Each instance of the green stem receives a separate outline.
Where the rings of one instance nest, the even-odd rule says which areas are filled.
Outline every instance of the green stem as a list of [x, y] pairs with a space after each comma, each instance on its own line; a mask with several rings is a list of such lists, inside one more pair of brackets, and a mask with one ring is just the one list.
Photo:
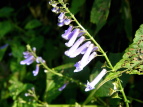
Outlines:
[[[48, 71], [60, 77], [63, 77], [70, 81], [72, 81], [80, 85], [86, 87], [84, 86], [86, 85], [81, 82], [77, 80], [74, 80], [74, 79], [67, 76], [65, 76], [60, 73], [59, 73], [53, 69], [51, 69], [45, 64], [47, 63], [41, 62], [40, 62], [43, 67]], [[31, 45], [27, 45], [27, 48], [32, 54], [36, 59], [38, 57], [34, 51], [33, 53], [33, 51], [30, 46]]]
[[124, 91], [124, 87], [123, 89], [121, 82], [119, 78], [116, 78], [117, 82], [118, 81], [120, 89], [121, 94], [122, 93], [124, 100], [124, 101], [126, 105], [126, 107], [129, 107], [129, 101], [126, 96]]

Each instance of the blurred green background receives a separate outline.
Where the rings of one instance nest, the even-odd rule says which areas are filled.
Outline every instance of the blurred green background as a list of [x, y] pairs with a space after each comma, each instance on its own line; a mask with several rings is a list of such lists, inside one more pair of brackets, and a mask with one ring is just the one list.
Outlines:
[[[69, 27], [65, 26], [61, 28], [57, 26], [57, 17], [58, 15], [51, 12], [52, 7], [48, 4], [49, 0], [2, 0], [0, 4], [0, 106], [3, 107], [19, 106], [20, 107], [36, 107], [35, 105], [37, 102], [31, 97], [27, 97], [23, 95], [34, 86], [36, 94], [42, 102], [46, 102], [50, 104], [73, 104], [77, 102], [82, 104], [89, 94], [91, 92], [84, 92], [84, 88], [72, 82], [49, 73], [44, 73], [44, 70], [41, 66], [39, 75], [35, 77], [32, 74], [32, 72], [35, 68], [35, 64], [24, 66], [20, 65], [20, 61], [23, 60], [22, 52], [26, 51], [26, 45], [29, 44], [33, 47], [37, 48], [36, 52], [38, 56], [42, 56], [46, 61], [47, 65], [51, 68], [57, 68], [56, 70], [61, 73], [67, 76], [71, 77], [80, 81], [86, 83], [89, 78], [92, 80], [97, 73], [97, 71], [100, 71], [102, 66], [104, 62], [104, 58], [100, 57], [95, 58], [84, 70], [79, 73], [73, 73], [74, 68], [73, 64], [78, 61], [81, 57], [70, 59], [64, 55], [64, 51], [68, 49], [64, 44], [66, 41], [61, 38], [61, 34]], [[143, 0], [89, 0], [70, 0], [66, 0], [64, 1], [70, 4], [67, 5], [71, 11], [77, 19], [90, 33], [101, 46], [108, 55], [113, 65], [120, 60], [125, 49], [131, 44], [134, 37], [135, 32], [143, 22]], [[122, 79], [127, 97], [131, 101], [130, 105], [134, 107], [141, 107], [143, 102], [143, 96], [142, 98], [143, 92], [143, 76], [129, 75], [123, 75]], [[123, 102], [122, 99], [113, 98], [108, 95], [109, 87], [111, 83], [102, 88], [104, 92], [100, 91], [96, 93], [95, 100], [88, 104], [104, 105], [103, 104], [102, 100], [112, 107], [116, 107], [121, 102]], [[61, 86], [67, 82], [69, 83], [66, 88], [62, 91], [57, 91]], [[65, 68], [57, 67], [64, 64], [65, 64]]]

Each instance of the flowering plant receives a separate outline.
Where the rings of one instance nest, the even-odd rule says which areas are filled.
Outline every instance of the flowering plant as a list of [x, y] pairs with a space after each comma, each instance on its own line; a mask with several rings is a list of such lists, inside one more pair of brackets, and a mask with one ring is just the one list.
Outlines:
[[[0, 60], [2, 59], [4, 53], [9, 45], [13, 46], [11, 47], [12, 52], [8, 55], [17, 58], [18, 66], [20, 66], [20, 69], [17, 68], [17, 63], [13, 62], [11, 64], [11, 70], [17, 72], [21, 72], [21, 74], [17, 73], [20, 75], [25, 76], [20, 79], [22, 80], [18, 79], [17, 74], [13, 73], [13, 75], [9, 80], [10, 85], [9, 90], [13, 100], [14, 100], [13, 107], [30, 106], [38, 106], [51, 107], [55, 100], [57, 104], [62, 102], [65, 95], [65, 103], [66, 101], [70, 104], [74, 104], [75, 107], [85, 106], [90, 103], [92, 107], [96, 105], [109, 106], [114, 106], [113, 100], [117, 99], [115, 106], [124, 106], [129, 107], [132, 99], [127, 96], [124, 89], [126, 83], [124, 79], [129, 79], [130, 74], [142, 75], [143, 65], [142, 58], [143, 60], [143, 41], [142, 37], [143, 33], [143, 24], [136, 32], [135, 37], [132, 44], [126, 49], [124, 53], [120, 54], [114, 54], [110, 53], [107, 49], [103, 49], [99, 43], [97, 42], [100, 37], [98, 38], [95, 36], [101, 31], [107, 20], [109, 14], [110, 0], [105, 1], [101, 0], [95, 0], [91, 12], [91, 17], [90, 21], [94, 24], [96, 24], [96, 31], [91, 32], [83, 27], [83, 26], [75, 16], [78, 13], [79, 9], [75, 7], [73, 9], [66, 1], [60, 0], [49, 0], [48, 3], [48, 7], [50, 11], [54, 18], [57, 26], [56, 29], [53, 27], [58, 33], [49, 30], [50, 33], [47, 35], [54, 35], [54, 39], [50, 40], [50, 37], [46, 37], [39, 36], [29, 40], [34, 34], [38, 33], [39, 28], [42, 24], [38, 20], [34, 20], [30, 22], [25, 25], [25, 31], [20, 27], [12, 22], [10, 26], [15, 26], [9, 29], [9, 32], [13, 30], [14, 28], [20, 30], [18, 31], [23, 32], [28, 36], [21, 39], [26, 42], [27, 51], [24, 51], [24, 47], [19, 45], [21, 42], [16, 42], [16, 45], [12, 43], [17, 40], [16, 36], [13, 42], [7, 40], [8, 44], [1, 46], [0, 49], [2, 50]], [[76, 90], [80, 93], [82, 93], [78, 95], [85, 95], [86, 97], [77, 99], [73, 94], [77, 93]], [[36, 18], [41, 17], [41, 15], [37, 16], [36, 10], [30, 7], [31, 12]], [[80, 1], [81, 3], [77, 4], [80, 7], [86, 0]], [[128, 36], [126, 37], [130, 42], [132, 41], [132, 37]], [[104, 101], [105, 97], [113, 103], [108, 103], [108, 101]], [[104, 40], [104, 45], [111, 44], [105, 40]], [[38, 91], [42, 93], [40, 97], [37, 95]], [[77, 1], [73, 0], [73, 4], [76, 6]], [[130, 30], [126, 30], [127, 36]], [[44, 38], [48, 38], [45, 43], [44, 42]], [[10, 9], [9, 14], [14, 10]], [[43, 16], [40, 20], [44, 20]], [[58, 67], [53, 67], [54, 64]], [[130, 12], [128, 9], [128, 15]], [[55, 17], [52, 13], [55, 13]], [[30, 37], [29, 34], [33, 34]], [[59, 36], [55, 36], [56, 33]], [[28, 80], [31, 83], [27, 83]], [[55, 105], [58, 107], [61, 105]], [[129, 28], [125, 26], [126, 29]], [[116, 56], [118, 58], [113, 58]], [[129, 3], [123, 2], [127, 4]], [[32, 66], [36, 66], [36, 68]], [[101, 7], [97, 6], [100, 5]], [[74, 11], [72, 10], [77, 9]]]

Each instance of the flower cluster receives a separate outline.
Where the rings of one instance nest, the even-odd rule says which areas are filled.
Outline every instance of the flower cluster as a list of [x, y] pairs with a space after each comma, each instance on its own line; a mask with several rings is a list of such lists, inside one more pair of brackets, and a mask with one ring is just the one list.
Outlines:
[[57, 14], [61, 13], [60, 14], [58, 17], [58, 26], [61, 27], [65, 25], [69, 25], [70, 24], [72, 20], [70, 19], [71, 18], [65, 15], [66, 11], [61, 7], [56, 5], [58, 5], [59, 4], [55, 1], [50, 1], [49, 4], [53, 6], [52, 11], [53, 12]]
[[[39, 72], [39, 68], [40, 64], [38, 63], [42, 62], [45, 63], [45, 60], [42, 59], [42, 57], [39, 57], [35, 58], [31, 52], [27, 51], [25, 52], [23, 52], [23, 53], [25, 60], [23, 60], [19, 63], [22, 65], [29, 65], [36, 61], [37, 62], [36, 67], [37, 68], [33, 71], [33, 75], [36, 76], [37, 76]], [[34, 46], [33, 51], [34, 52], [36, 52], [36, 48]]]
[[68, 25], [69, 26], [67, 30], [65, 30], [65, 32], [60, 36], [66, 40], [67, 40], [69, 41], [64, 44], [68, 47], [70, 48], [66, 51], [65, 50], [65, 55], [71, 58], [73, 58], [81, 54], [83, 55], [82, 59], [79, 61], [74, 65], [77, 68], [73, 71], [76, 72], [78, 72], [82, 70], [83, 70], [83, 69], [92, 59], [96, 57], [97, 53], [98, 47], [94, 46], [94, 44], [90, 42], [92, 41], [87, 41], [84, 35], [85, 35], [85, 32], [79, 28], [77, 28], [73, 26], [70, 24], [72, 20], [71, 19], [70, 17], [66, 16], [66, 11], [62, 6], [58, 6], [56, 1], [50, 1], [49, 4], [53, 6], [52, 11], [53, 12], [57, 13], [58, 15], [59, 13], [58, 20], [58, 26]]

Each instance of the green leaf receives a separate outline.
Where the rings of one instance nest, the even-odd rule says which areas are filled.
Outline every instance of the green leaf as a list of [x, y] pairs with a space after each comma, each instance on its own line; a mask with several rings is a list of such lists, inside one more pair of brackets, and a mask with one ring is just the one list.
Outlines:
[[141, 27], [136, 31], [135, 37], [132, 44], [126, 49], [124, 54], [121, 60], [114, 66], [114, 70], [119, 70], [117, 69], [124, 68], [128, 70], [126, 71], [130, 74], [142, 74], [141, 71], [142, 73], [143, 59], [143, 41], [142, 43], [143, 39], [143, 25], [139, 26]]
[[36, 47], [38, 49], [42, 48], [44, 44], [44, 38], [42, 36], [38, 36], [34, 38], [33, 39], [31, 42], [31, 46]]
[[13, 27], [10, 21], [4, 21], [0, 22], [0, 39], [5, 35], [10, 32], [13, 28]]
[[69, 10], [74, 14], [78, 13], [79, 12], [81, 8], [80, 8], [85, 2], [85, 0], [77, 0], [79, 1], [75, 0], [72, 0], [71, 7]]
[[58, 91], [59, 86], [60, 88], [61, 82], [62, 81], [57, 80], [59, 81], [55, 81], [56, 79], [55, 77], [53, 80], [53, 77], [54, 75], [50, 73], [47, 73], [46, 86], [46, 92], [45, 90], [44, 100], [45, 100], [49, 103], [58, 96], [58, 95], [62, 92]]
[[99, 30], [105, 25], [109, 12], [110, 4], [111, 0], [95, 0], [91, 11], [90, 18], [90, 22], [96, 24], [96, 32], [97, 34]]
[[109, 92], [110, 94], [110, 89], [114, 87], [113, 86], [112, 81], [110, 81], [106, 82], [106, 83], [101, 86], [103, 87], [101, 87], [96, 91], [95, 96], [98, 97], [105, 97], [110, 96]]
[[0, 9], [0, 17], [9, 17], [12, 13], [14, 10], [13, 8], [9, 7], [4, 7]]
[[40, 21], [36, 19], [34, 19], [30, 21], [25, 25], [25, 29], [33, 29], [38, 27], [42, 25]]
[[122, 9], [123, 13], [122, 11], [123, 14], [124, 26], [127, 37], [129, 41], [132, 41], [132, 19], [131, 12], [130, 5], [128, 0], [123, 0], [122, 3], [122, 7], [121, 5]]
[[19, 42], [15, 42], [15, 44], [12, 44], [11, 49], [12, 47], [12, 55], [16, 58], [17, 58], [21, 59], [23, 56], [23, 54], [21, 53], [23, 53], [25, 48], [21, 45], [20, 44]]

